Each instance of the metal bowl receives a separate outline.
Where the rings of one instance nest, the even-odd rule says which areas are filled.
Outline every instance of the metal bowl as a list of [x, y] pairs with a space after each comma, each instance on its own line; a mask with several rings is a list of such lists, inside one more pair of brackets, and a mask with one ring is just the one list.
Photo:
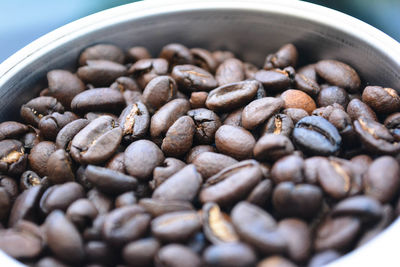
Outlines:
[[[344, 14], [313, 4], [292, 0], [239, 0], [235, 1], [174, 0], [170, 1], [148, 1], [131, 4], [104, 11], [79, 20], [58, 29], [42, 37], [16, 53], [0, 65], [0, 121], [18, 117], [20, 105], [37, 95], [40, 90], [46, 86], [46, 72], [52, 69], [61, 68], [73, 69], [76, 65], [79, 53], [86, 47], [95, 43], [108, 42], [116, 44], [125, 49], [134, 45], [142, 45], [148, 47], [155, 56], [162, 46], [171, 42], [179, 42], [191, 47], [205, 47], [211, 49], [230, 49], [245, 60], [262, 65], [265, 55], [275, 50], [285, 43], [291, 42], [297, 45], [302, 62], [328, 58], [342, 60], [354, 66], [367, 83], [381, 85], [399, 89], [400, 81], [400, 44], [378, 30], [358, 20]], [[337, 260], [329, 266], [398, 266], [397, 246], [400, 242], [400, 220], [396, 220], [392, 225], [372, 241]], [[23, 266], [14, 260], [0, 252], [0, 266]]]

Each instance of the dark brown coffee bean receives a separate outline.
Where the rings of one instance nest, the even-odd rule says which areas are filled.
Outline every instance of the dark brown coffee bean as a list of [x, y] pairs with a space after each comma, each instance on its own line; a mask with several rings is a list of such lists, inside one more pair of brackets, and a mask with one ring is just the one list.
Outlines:
[[192, 92], [189, 101], [192, 109], [205, 108], [205, 103], [208, 96], [208, 93], [203, 91], [199, 91], [201, 92]]
[[238, 161], [231, 157], [226, 155], [212, 152], [204, 152], [199, 155], [193, 160], [193, 164], [195, 165], [197, 170], [202, 176], [205, 180], [212, 176], [216, 174], [223, 169], [232, 165], [238, 163]]
[[192, 118], [195, 124], [195, 130], [194, 139], [197, 143], [202, 144], [210, 144], [214, 142], [214, 138], [216, 130], [221, 126], [221, 122], [217, 114], [210, 110], [203, 108], [191, 110], [186, 113]]
[[74, 201], [68, 208], [66, 212], [66, 217], [79, 229], [84, 229], [92, 224], [93, 220], [97, 217], [98, 213], [97, 209], [96, 208], [93, 204], [92, 202], [87, 199], [79, 199], [75, 201]]
[[185, 158], [185, 162], [188, 164], [191, 164], [197, 156], [205, 152], [216, 152], [216, 148], [214, 146], [208, 145], [198, 145], [198, 146], [191, 147], [193, 148], [186, 154]]
[[255, 100], [249, 103], [243, 110], [241, 118], [241, 123], [244, 128], [251, 130], [255, 128], [270, 118], [274, 114], [278, 112], [284, 105], [284, 101], [279, 98], [269, 97], [265, 97], [260, 99]]
[[50, 96], [56, 98], [60, 103], [66, 107], [70, 107], [71, 102], [74, 97], [78, 94], [85, 90], [85, 84], [79, 79], [77, 75], [65, 70], [53, 70], [47, 73], [48, 87], [46, 94], [46, 96]]
[[130, 48], [129, 48], [126, 54], [127, 54], [127, 59], [131, 62], [135, 62], [141, 59], [146, 59], [151, 58], [151, 55], [147, 48], [140, 46], [135, 46]]
[[237, 109], [233, 111], [228, 114], [225, 115], [227, 115], [223, 122], [224, 125], [240, 126], [240, 127], [242, 126], [241, 121], [243, 111], [244, 107]]
[[[19, 190], [17, 182], [13, 179], [13, 178], [1, 175], [0, 176], [0, 188], [3, 188], [7, 193], [12, 203], [13, 202], [14, 202], [18, 196], [19, 194]], [[23, 175], [25, 173], [24, 171]], [[22, 174], [21, 177], [23, 176]]]
[[126, 104], [127, 105], [133, 104], [137, 102], [144, 102], [143, 97], [141, 92], [135, 91], [126, 91], [122, 93]]
[[[26, 190], [34, 186], [43, 185], [43, 187], [47, 188], [49, 186], [50, 182], [47, 176], [46, 176], [42, 178], [34, 172], [32, 171], [26, 171], [21, 175], [20, 182], [20, 187], [21, 191]], [[17, 196], [16, 194], [15, 198]], [[18, 190], [17, 193], [18, 195]]]
[[95, 164], [104, 162], [114, 154], [120, 143], [122, 138], [122, 128], [118, 127], [116, 122], [111, 116], [101, 116], [91, 122], [77, 134], [75, 136], [71, 142], [71, 148], [70, 152], [73, 159], [82, 164]]
[[115, 62], [107, 60], [87, 60], [85, 64], [88, 64], [77, 69], [77, 74], [80, 79], [86, 83], [90, 83], [97, 87], [108, 86], [112, 84], [117, 78], [126, 74], [127, 70], [125, 66]]
[[70, 150], [71, 142], [74, 136], [89, 123], [89, 121], [85, 119], [79, 119], [71, 122], [66, 125], [58, 132], [55, 143], [58, 149], [63, 149], [67, 151], [68, 153]]
[[150, 116], [149, 112], [144, 104], [140, 102], [136, 102], [136, 103], [128, 105], [121, 113], [120, 118], [119, 116], [118, 122], [123, 132], [123, 139], [128, 142], [134, 141], [146, 135], [150, 124]]
[[206, 103], [206, 107], [216, 112], [223, 112], [230, 111], [245, 105], [251, 101], [256, 95], [257, 91], [259, 87], [259, 82], [252, 80], [254, 81], [245, 81], [228, 84], [226, 84], [215, 89], [210, 92], [207, 98]]
[[113, 195], [122, 193], [133, 190], [137, 187], [137, 182], [136, 178], [132, 177], [133, 176], [126, 175], [120, 172], [112, 170], [102, 167], [92, 165], [88, 165], [85, 171], [85, 175], [90, 183], [96, 187], [99, 190], [105, 193]]
[[173, 123], [166, 133], [166, 137], [163, 139], [161, 147], [162, 151], [168, 156], [174, 157], [178, 157], [183, 155], [190, 150], [193, 142], [193, 138], [195, 133], [195, 124], [190, 116], [182, 116]]
[[23, 230], [13, 229], [0, 230], [0, 248], [3, 252], [12, 257], [18, 259], [32, 259], [37, 257], [42, 251], [44, 246], [44, 242], [41, 237], [32, 233]]
[[308, 154], [315, 155], [333, 155], [339, 151], [342, 139], [340, 135], [337, 130], [330, 122], [323, 118], [318, 116], [309, 116], [300, 120], [296, 125], [293, 131], [293, 139], [297, 147], [304, 152]]
[[218, 173], [208, 179], [204, 185], [199, 195], [200, 200], [202, 203], [211, 202], [215, 202], [222, 206], [226, 206], [236, 202], [245, 198], [260, 181], [262, 178], [262, 172], [260, 166], [257, 161], [251, 160], [246, 160], [230, 166], [222, 170]]
[[308, 259], [311, 253], [312, 248], [312, 244], [311, 233], [307, 225], [304, 221], [297, 219], [283, 219], [278, 224], [278, 230], [285, 238], [287, 242], [287, 252], [289, 256], [293, 261], [298, 262], [303, 262]]
[[12, 206], [10, 214], [8, 223], [9, 227], [14, 226], [19, 220], [23, 220], [36, 221], [38, 218], [38, 205], [39, 201], [44, 189], [42, 185], [38, 185], [30, 188], [22, 192], [17, 198]]
[[122, 152], [118, 153], [116, 153], [105, 165], [106, 168], [123, 173], [125, 173], [125, 165], [124, 160], [125, 154]]
[[90, 190], [87, 193], [87, 199], [89, 199], [93, 204], [96, 208], [98, 210], [99, 214], [104, 214], [109, 212], [112, 208], [113, 201], [112, 200], [109, 196], [104, 194], [95, 188]]
[[234, 228], [230, 221], [230, 219], [227, 214], [223, 213], [217, 203], [208, 202], [203, 205], [202, 210], [202, 217], [203, 231], [206, 237], [211, 243], [216, 245], [228, 243], [235, 243], [239, 241], [239, 237], [236, 233]]
[[286, 249], [287, 245], [284, 236], [277, 231], [277, 224], [274, 218], [267, 212], [256, 206], [246, 202], [239, 202], [233, 209], [231, 213], [232, 222], [234, 225], [237, 232], [241, 238], [243, 240], [263, 253], [281, 253]]
[[0, 140], [6, 139], [10, 139], [12, 138], [21, 136], [29, 131], [29, 127], [21, 123], [13, 121], [6, 121], [1, 123], [0, 124]]
[[380, 203], [372, 197], [366, 196], [356, 196], [343, 200], [333, 207], [331, 214], [333, 216], [354, 216], [360, 218], [363, 222], [368, 221], [375, 221], [380, 219], [382, 215], [382, 207]]
[[188, 65], [178, 65], [174, 67], [171, 73], [172, 78], [174, 78], [179, 88], [183, 92], [188, 92], [186, 93], [201, 91], [209, 91], [217, 87], [217, 82], [212, 74], [205, 70], [196, 66], [186, 64]]
[[28, 157], [30, 166], [32, 170], [42, 177], [47, 175], [47, 162], [52, 153], [56, 152], [56, 145], [52, 142], [48, 141], [44, 141], [39, 143], [32, 148], [30, 153]]
[[162, 58], [144, 58], [146, 59], [141, 59], [137, 61], [129, 68], [128, 73], [131, 75], [133, 75], [140, 88], [144, 89], [148, 82], [154, 78], [160, 75], [166, 75], [168, 71], [168, 61]]
[[159, 186], [153, 193], [153, 198], [169, 200], [181, 200], [192, 201], [196, 196], [199, 190], [202, 183], [202, 178], [200, 174], [196, 170], [195, 166], [191, 164], [185, 167], [170, 177]]
[[364, 176], [364, 190], [365, 194], [374, 198], [378, 200], [382, 203], [386, 203], [391, 201], [400, 187], [400, 167], [398, 162], [393, 158], [388, 156], [384, 156], [376, 159], [372, 162]]
[[286, 89], [290, 87], [292, 80], [289, 76], [287, 72], [279, 69], [274, 69], [270, 70], [260, 70], [254, 74], [254, 79], [260, 82], [264, 88], [268, 93], [274, 93], [281, 92]]
[[294, 127], [294, 123], [290, 117], [284, 114], [277, 114], [273, 116], [269, 118], [269, 119], [264, 125], [261, 130], [261, 135], [270, 134], [278, 134], [290, 137]]
[[317, 214], [321, 206], [322, 202], [323, 195], [321, 189], [315, 185], [303, 184], [296, 185], [291, 182], [282, 182], [276, 186], [273, 192], [272, 201], [275, 209], [281, 214], [288, 217], [293, 216], [304, 218], [311, 218]]
[[100, 241], [90, 241], [85, 244], [85, 254], [87, 261], [91, 263], [89, 266], [97, 266], [95, 263], [99, 264], [99, 266], [109, 266], [114, 265], [117, 260], [115, 253], [116, 254], [113, 250], [111, 246], [110, 246], [104, 242]]
[[180, 211], [193, 211], [194, 209], [190, 202], [189, 201], [177, 200], [169, 200], [150, 198], [143, 198], [139, 200], [139, 205], [146, 209], [146, 211], [152, 215], [152, 217], [157, 217], [164, 214], [169, 213]]
[[68, 267], [70, 266], [61, 261], [52, 257], [43, 257], [42, 259], [37, 262], [35, 266], [38, 267]]
[[155, 266], [160, 267], [198, 267], [202, 266], [201, 261], [198, 255], [189, 248], [185, 246], [178, 244], [170, 244], [160, 248], [155, 258]]
[[273, 182], [268, 179], [267, 179], [260, 181], [257, 185], [248, 196], [246, 200], [248, 202], [252, 204], [256, 205], [260, 207], [264, 207], [268, 204], [270, 197], [272, 193], [273, 186]]
[[299, 90], [290, 89], [285, 91], [281, 94], [281, 97], [284, 102], [284, 107], [285, 109], [290, 108], [298, 108], [303, 109], [309, 113], [307, 114], [309, 114], [313, 113], [311, 112], [316, 109], [316, 105], [313, 99], [307, 94]]
[[234, 243], [232, 244], [222, 244], [209, 246], [203, 253], [203, 260], [207, 266], [238, 267], [253, 266], [256, 261], [256, 255], [252, 248], [247, 245], [243, 243]]
[[271, 176], [273, 181], [277, 184], [281, 182], [288, 181], [295, 183], [302, 183], [304, 179], [304, 174], [303, 176], [304, 168], [304, 162], [303, 158], [297, 155], [290, 155], [280, 159], [273, 164], [271, 171]]
[[59, 112], [55, 112], [50, 115], [47, 115], [42, 118], [39, 123], [39, 129], [42, 136], [49, 140], [55, 140], [58, 133], [64, 126], [73, 121], [78, 119], [79, 117], [73, 113], [71, 112], [66, 112], [62, 114], [58, 113]]
[[373, 160], [370, 156], [363, 154], [351, 158], [351, 160], [350, 160], [353, 165], [353, 171], [357, 173], [362, 176], [368, 169]]
[[25, 171], [27, 163], [27, 155], [25, 154], [25, 150], [22, 143], [19, 141], [11, 139], [8, 139], [0, 141], [0, 172], [12, 176], [19, 176]]
[[167, 242], [184, 242], [188, 240], [196, 232], [201, 228], [201, 221], [199, 217], [195, 211], [178, 211], [164, 214], [154, 219], [151, 224], [151, 231], [154, 236], [158, 239]]
[[260, 262], [258, 263], [257, 267], [297, 267], [296, 265], [287, 259], [280, 256], [271, 256], [269, 257], [264, 259]]
[[176, 65], [191, 64], [193, 61], [193, 57], [189, 49], [185, 46], [181, 44], [176, 43], [172, 43], [163, 47], [159, 55], [160, 58], [163, 58], [167, 60], [171, 69]]
[[144, 102], [149, 109], [152, 114], [162, 106], [176, 97], [177, 90], [177, 86], [174, 79], [168, 76], [158, 76], [150, 81], [146, 86], [143, 92], [143, 98]]
[[9, 214], [9, 213], [11, 206], [11, 200], [9, 195], [7, 191], [2, 187], [0, 187], [0, 220], [1, 222], [5, 221]]
[[62, 104], [58, 102], [56, 98], [52, 97], [45, 96], [41, 96], [33, 99], [28, 102], [21, 107], [20, 114], [26, 123], [30, 124], [37, 127], [41, 118], [54, 112], [60, 112], [60, 113], [64, 112], [64, 108]]
[[294, 80], [295, 82], [295, 87], [300, 90], [306, 93], [311, 96], [315, 97], [316, 96], [320, 93], [321, 89], [319, 85], [316, 80], [313, 79], [308, 77], [305, 75], [300, 73], [296, 73]]
[[157, 239], [151, 238], [145, 238], [132, 242], [128, 244], [124, 247], [122, 252], [122, 256], [125, 262], [131, 266], [144, 267], [153, 266], [153, 262], [156, 255], [161, 245]]
[[146, 233], [151, 219], [149, 214], [146, 214], [144, 209], [138, 205], [132, 205], [130, 206], [123, 207], [116, 209], [109, 213], [105, 219], [102, 232], [104, 238], [110, 245], [119, 247], [124, 245], [130, 242], [138, 239], [142, 237]]
[[114, 203], [116, 208], [132, 205], [137, 203], [137, 199], [134, 191], [129, 191], [124, 193], [123, 193], [116, 197]]
[[193, 59], [193, 64], [202, 68], [206, 70], [211, 73], [215, 72], [217, 66], [217, 62], [214, 57], [212, 53], [205, 49], [199, 48], [191, 48], [190, 51], [192, 55]]
[[230, 58], [234, 58], [235, 56], [231, 51], [221, 50], [217, 50], [213, 52], [212, 53], [212, 54], [218, 65], [225, 61], [225, 60]]
[[88, 47], [80, 54], [79, 60], [79, 63], [81, 66], [86, 64], [88, 60], [107, 60], [116, 62], [121, 64], [124, 63], [124, 57], [125, 59], [124, 53], [120, 48], [114, 45], [110, 44], [99, 44]]
[[190, 108], [190, 104], [187, 100], [183, 99], [174, 99], [163, 106], [151, 117], [150, 128], [150, 133], [153, 138], [159, 138], [164, 135], [168, 130], [171, 125], [180, 117], [184, 115], [188, 112]]
[[171, 176], [186, 166], [186, 165], [183, 161], [173, 158], [166, 158], [161, 166], [156, 167], [153, 171], [153, 180], [150, 182], [153, 190], [156, 188]]
[[288, 108], [283, 110], [283, 113], [292, 119], [293, 123], [294, 124], [295, 124], [303, 118], [309, 115], [308, 114], [304, 109], [292, 108]]
[[129, 91], [141, 92], [141, 90], [137, 84], [135, 80], [129, 77], [122, 76], [118, 78], [117, 78], [114, 83], [111, 84], [110, 87], [112, 89], [120, 91], [122, 93]]
[[164, 160], [164, 157], [163, 153], [157, 145], [150, 141], [146, 140], [140, 140], [134, 142], [128, 146], [124, 153], [125, 154], [124, 163], [125, 161], [126, 170], [129, 174], [140, 180], [148, 180], [151, 176], [155, 167], [161, 165]]
[[359, 119], [360, 117], [364, 117], [372, 120], [377, 121], [377, 117], [374, 111], [366, 104], [360, 100], [358, 99], [354, 99], [349, 102], [349, 103], [346, 110], [348, 114], [351, 118], [353, 121]]
[[306, 182], [310, 184], [317, 184], [318, 182], [318, 172], [319, 166], [322, 164], [319, 162], [324, 161], [328, 160], [326, 159], [328, 158], [317, 156], [313, 156], [315, 157], [310, 157], [304, 160], [304, 177]]
[[349, 101], [348, 95], [346, 91], [342, 88], [335, 86], [331, 86], [323, 89], [321, 91], [318, 96], [318, 106], [322, 107], [325, 106], [331, 105], [335, 103], [339, 104], [346, 108]]
[[258, 70], [258, 68], [257, 66], [253, 64], [248, 62], [244, 62], [243, 65], [245, 75], [245, 79], [254, 79], [255, 74]]
[[265, 134], [258, 140], [254, 147], [253, 153], [255, 158], [260, 161], [274, 161], [280, 158], [290, 154], [294, 151], [294, 147], [292, 143], [289, 138], [283, 135], [269, 134]]
[[314, 254], [314, 256], [310, 259], [308, 267], [320, 267], [324, 266], [329, 263], [339, 258], [341, 255], [337, 252], [333, 250], [325, 250], [325, 251]]
[[47, 174], [49, 182], [53, 184], [59, 184], [67, 182], [70, 182], [75, 180], [74, 170], [71, 159], [68, 153], [62, 149], [59, 149], [52, 153], [49, 158], [47, 162]]
[[280, 68], [284, 68], [290, 66], [291, 66], [295, 67], [297, 62], [298, 54], [296, 47], [294, 45], [289, 43], [281, 47], [277, 52], [273, 54], [269, 54], [266, 58], [264, 65], [264, 69]]
[[368, 105], [376, 112], [380, 114], [388, 114], [396, 112], [400, 109], [400, 98], [398, 94], [395, 89], [389, 88], [385, 88], [378, 86], [367, 86], [364, 90], [362, 94], [362, 101]]
[[347, 217], [329, 218], [329, 217], [321, 223], [317, 229], [314, 244], [314, 250], [320, 251], [329, 249], [333, 249], [342, 250], [348, 248], [354, 240], [358, 233], [360, 229], [361, 224], [358, 218], [352, 217]]
[[250, 158], [252, 156], [253, 148], [256, 142], [252, 134], [248, 131], [241, 127], [234, 126], [228, 125], [224, 125], [219, 128], [215, 134], [215, 143], [218, 151], [230, 156], [238, 160]]
[[77, 264], [83, 260], [84, 256], [84, 251], [83, 242], [81, 237], [78, 231], [71, 222], [67, 219], [62, 211], [55, 210], [47, 217], [45, 222], [44, 229], [48, 246], [55, 256], [68, 263]]
[[350, 66], [342, 62], [335, 60], [321, 60], [315, 65], [315, 69], [319, 76], [326, 80], [330, 84], [346, 89], [349, 93], [356, 93], [359, 89], [361, 82], [359, 77], [356, 71]]
[[387, 128], [383, 125], [373, 120], [362, 117], [354, 121], [354, 129], [361, 141], [364, 146], [369, 152], [379, 154], [386, 154], [395, 155], [400, 152], [400, 143], [398, 143]]
[[384, 122], [385, 127], [388, 128], [388, 129], [392, 135], [396, 140], [396, 141], [400, 141], [400, 113], [398, 112], [396, 112], [387, 117]]
[[124, 107], [125, 103], [123, 96], [119, 91], [108, 88], [97, 88], [84, 91], [74, 97], [71, 103], [71, 109], [76, 112], [81, 113], [91, 111], [103, 111], [118, 112]]
[[216, 80], [218, 81], [218, 85], [220, 86], [241, 81], [244, 80], [245, 76], [243, 63], [239, 60], [235, 58], [230, 58], [222, 62], [218, 67], [216, 71]]
[[59, 185], [55, 185], [48, 188], [43, 194], [41, 198], [39, 203], [40, 209], [46, 215], [57, 209], [64, 211], [66, 211], [70, 204], [79, 199], [84, 198], [85, 194], [83, 187], [79, 184], [75, 182], [69, 182]]

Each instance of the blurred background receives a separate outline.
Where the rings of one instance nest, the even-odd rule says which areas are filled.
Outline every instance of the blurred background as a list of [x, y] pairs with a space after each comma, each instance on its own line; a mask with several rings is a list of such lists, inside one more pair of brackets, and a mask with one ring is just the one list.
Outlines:
[[[87, 1], [77, 0], [0, 0], [0, 63], [23, 47], [39, 37], [57, 28], [75, 20], [102, 10], [137, 1], [131, 0], [91, 0]], [[307, 1], [336, 9], [360, 19], [378, 28], [400, 42], [400, 0], [307, 0]]]

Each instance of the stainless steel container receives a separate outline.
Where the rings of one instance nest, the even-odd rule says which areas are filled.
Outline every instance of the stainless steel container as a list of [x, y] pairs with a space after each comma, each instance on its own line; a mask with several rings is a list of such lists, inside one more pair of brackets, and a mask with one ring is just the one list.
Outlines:
[[[62, 27], [42, 37], [19, 51], [0, 65], [0, 122], [18, 116], [20, 105], [37, 94], [46, 85], [45, 75], [47, 71], [57, 68], [75, 68], [79, 52], [93, 43], [110, 42], [125, 48], [135, 45], [148, 46], [155, 56], [162, 46], [171, 42], [179, 42], [191, 47], [222, 48], [231, 50], [244, 59], [262, 65], [265, 55], [287, 42], [292, 42], [298, 47], [302, 61], [324, 58], [332, 58], [342, 60], [354, 66], [363, 78], [369, 83], [400, 89], [400, 44], [378, 30], [354, 18], [320, 6], [293, 0], [241, 0], [233, 1], [181, 0], [163, 1], [159, 0], [135, 3], [115, 8], [92, 15]], [[376, 238], [362, 247], [348, 254], [336, 261], [329, 266], [400, 266], [397, 250], [400, 240], [400, 220], [396, 220], [392, 225]], [[1, 252], [0, 252], [0, 266], [23, 266]]]

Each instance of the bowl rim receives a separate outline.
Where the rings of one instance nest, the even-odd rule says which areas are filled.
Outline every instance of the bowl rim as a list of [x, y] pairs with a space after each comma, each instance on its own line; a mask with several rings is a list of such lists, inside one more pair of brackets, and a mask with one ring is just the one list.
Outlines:
[[[400, 44], [391, 37], [370, 25], [346, 14], [325, 7], [310, 3], [296, 0], [185, 0], [147, 0], [124, 5], [105, 10], [74, 21], [48, 33], [32, 42], [12, 55], [0, 64], [0, 88], [14, 75], [24, 67], [61, 44], [79, 37], [87, 33], [115, 23], [122, 22], [128, 19], [132, 20], [150, 16], [165, 14], [172, 12], [180, 12], [209, 9], [232, 10], [265, 11], [295, 17], [331, 27], [350, 35], [355, 36], [373, 47], [395, 62], [400, 66]], [[397, 219], [389, 226], [370, 242], [345, 255], [328, 265], [332, 267], [357, 266], [395, 266], [397, 260], [396, 241], [394, 237], [400, 237], [400, 219]], [[25, 266], [5, 254], [0, 249], [0, 263], [8, 264], [3, 266]]]

